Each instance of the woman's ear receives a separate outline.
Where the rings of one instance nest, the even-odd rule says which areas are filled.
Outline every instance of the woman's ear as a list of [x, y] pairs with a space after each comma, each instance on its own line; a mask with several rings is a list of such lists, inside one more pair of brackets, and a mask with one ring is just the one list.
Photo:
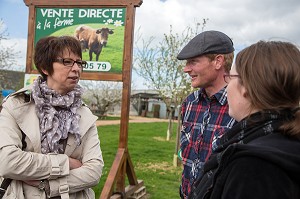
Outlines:
[[48, 76], [49, 75], [48, 71], [47, 71], [43, 69], [42, 68], [42, 72], [46, 75]]
[[246, 89], [242, 84], [241, 86], [241, 93], [244, 98], [248, 98], [249, 95], [247, 90]]

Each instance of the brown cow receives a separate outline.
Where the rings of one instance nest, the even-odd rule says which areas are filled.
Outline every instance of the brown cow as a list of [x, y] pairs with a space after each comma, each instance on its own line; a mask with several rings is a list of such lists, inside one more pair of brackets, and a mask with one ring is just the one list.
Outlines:
[[75, 37], [81, 42], [83, 50], [88, 48], [89, 49], [89, 53], [90, 61], [92, 61], [92, 54], [95, 53], [96, 55], [96, 61], [98, 61], [100, 53], [101, 53], [103, 46], [106, 46], [109, 34], [113, 34], [114, 33], [112, 29], [106, 28], [94, 29], [88, 26], [84, 25], [79, 25], [75, 30]]

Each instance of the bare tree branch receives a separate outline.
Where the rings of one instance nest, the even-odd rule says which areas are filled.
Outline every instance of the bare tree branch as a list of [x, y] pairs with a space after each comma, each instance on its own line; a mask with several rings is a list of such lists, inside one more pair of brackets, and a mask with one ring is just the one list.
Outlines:
[[110, 109], [114, 107], [115, 105], [120, 103], [122, 99], [122, 95], [119, 93], [122, 93], [122, 83], [118, 82], [98, 81], [89, 81], [85, 80], [87, 81], [81, 81], [80, 83], [86, 90], [86, 91], [83, 97], [84, 100], [91, 108], [97, 115], [101, 117], [106, 115], [109, 110]]
[[4, 21], [1, 18], [0, 20], [0, 68], [3, 69], [10, 69], [15, 65], [17, 64], [16, 59], [19, 56], [20, 52], [16, 52], [14, 48], [14, 44], [13, 44], [10, 46], [4, 46], [3, 43], [4, 40], [9, 40], [7, 30], [5, 27]]

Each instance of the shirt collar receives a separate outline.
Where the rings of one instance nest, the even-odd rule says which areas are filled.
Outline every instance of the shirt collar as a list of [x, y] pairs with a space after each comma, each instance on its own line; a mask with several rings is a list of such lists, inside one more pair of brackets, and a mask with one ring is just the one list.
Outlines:
[[216, 99], [221, 105], [225, 105], [227, 102], [227, 93], [226, 89], [227, 85], [224, 87], [219, 91], [210, 97], [208, 97], [204, 88], [202, 88], [200, 89], [200, 93], [199, 98], [204, 98], [204, 99], [209, 101], [213, 99]]

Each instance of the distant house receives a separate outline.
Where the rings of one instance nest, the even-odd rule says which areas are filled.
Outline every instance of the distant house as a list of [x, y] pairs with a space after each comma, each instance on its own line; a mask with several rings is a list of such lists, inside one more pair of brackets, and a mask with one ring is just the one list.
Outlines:
[[[166, 119], [167, 117], [167, 111], [165, 103], [164, 103], [156, 90], [132, 90], [130, 100], [130, 106], [129, 115], [132, 116], [136, 116], [149, 117]], [[108, 110], [107, 114], [110, 115], [121, 115], [121, 108], [122, 110], [121, 104], [117, 104]]]
[[[131, 105], [137, 110], [138, 114], [139, 115], [145, 117], [151, 117], [156, 118], [167, 119], [169, 114], [166, 105], [159, 94], [159, 92], [155, 90], [133, 90], [131, 96]], [[174, 119], [178, 117], [178, 108], [180, 107], [173, 107], [172, 118]]]
[[131, 102], [132, 106], [137, 110], [139, 116], [147, 117], [162, 118], [164, 119], [167, 118], [167, 109], [165, 104], [162, 100], [162, 98], [156, 90], [133, 90], [131, 96]]

